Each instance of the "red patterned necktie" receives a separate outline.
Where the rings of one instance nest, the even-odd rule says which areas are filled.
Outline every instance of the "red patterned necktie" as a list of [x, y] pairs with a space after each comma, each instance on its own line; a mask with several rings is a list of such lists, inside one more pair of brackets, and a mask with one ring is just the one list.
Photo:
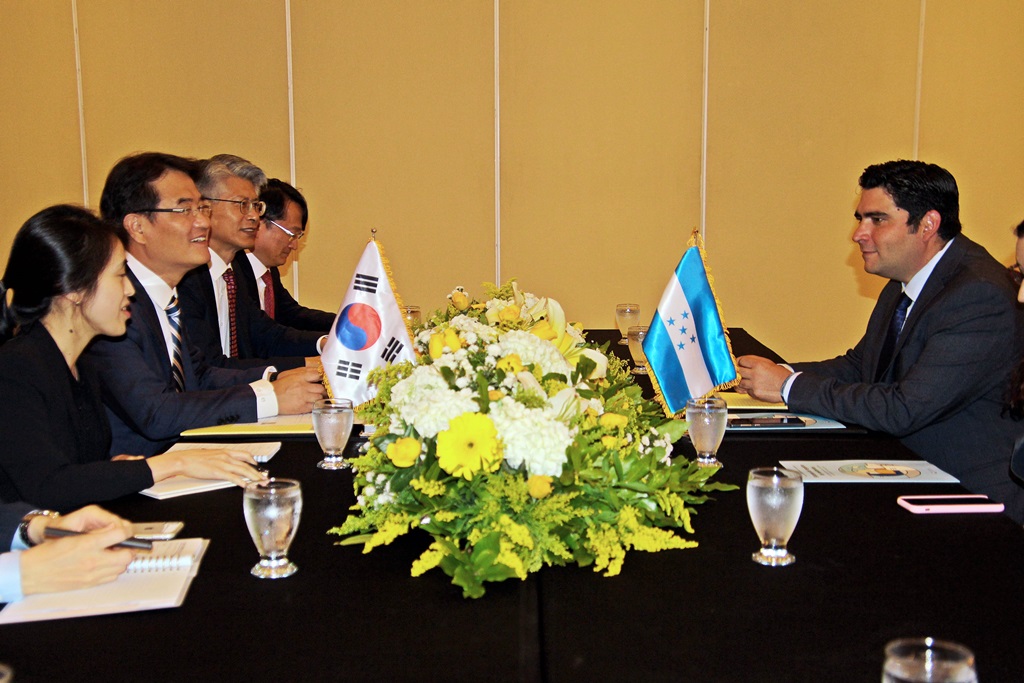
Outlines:
[[264, 294], [264, 311], [272, 320], [275, 316], [275, 297], [272, 277], [271, 272], [268, 270], [263, 273], [261, 278], [265, 285]]
[[227, 288], [228, 303], [230, 344], [230, 357], [238, 357], [238, 344], [236, 330], [236, 310], [237, 290], [235, 278], [233, 271], [230, 267], [222, 274]]

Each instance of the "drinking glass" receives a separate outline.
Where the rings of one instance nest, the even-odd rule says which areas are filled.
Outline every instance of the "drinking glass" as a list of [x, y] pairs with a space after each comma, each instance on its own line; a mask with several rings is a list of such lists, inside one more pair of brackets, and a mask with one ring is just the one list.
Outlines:
[[728, 414], [726, 402], [722, 399], [716, 398], [697, 398], [688, 400], [686, 404], [686, 418], [689, 424], [688, 431], [691, 441], [697, 453], [697, 465], [704, 467], [716, 467], [721, 466], [721, 462], [717, 459], [717, 452], [722, 442], [726, 428]]
[[939, 682], [944, 683], [977, 683], [974, 655], [968, 648], [954, 642], [938, 640], [930, 638], [908, 638], [893, 640], [886, 645], [885, 652], [886, 656], [882, 679], [883, 683]]
[[793, 563], [796, 559], [785, 547], [795, 528], [801, 512], [803, 500], [803, 478], [796, 472], [780, 468], [767, 468], [757, 468], [750, 470], [746, 489], [748, 509], [754, 527], [761, 542], [761, 550], [752, 555], [753, 561], [768, 566], [785, 566]]
[[410, 327], [415, 328], [421, 324], [422, 320], [421, 311], [419, 306], [402, 306], [402, 312], [403, 316]]
[[338, 470], [350, 467], [342, 456], [352, 430], [354, 417], [352, 401], [346, 399], [322, 399], [315, 402], [312, 413], [314, 431], [320, 446], [325, 455], [324, 459], [317, 463], [317, 467], [328, 470]]
[[635, 366], [631, 373], [638, 375], [648, 375], [647, 360], [643, 350], [643, 342], [648, 331], [648, 326], [630, 326], [627, 332], [627, 341], [630, 353], [633, 359]]
[[618, 342], [619, 345], [628, 345], [628, 329], [632, 326], [640, 325], [640, 308], [638, 304], [630, 303], [620, 303], [616, 305], [616, 324], [621, 334], [621, 338]]
[[243, 496], [244, 515], [251, 537], [262, 559], [250, 570], [254, 577], [275, 579], [289, 576], [297, 571], [297, 566], [287, 558], [287, 553], [298, 527], [302, 508], [302, 497], [300, 484], [297, 480], [272, 478], [264, 482], [256, 482], [246, 485]]

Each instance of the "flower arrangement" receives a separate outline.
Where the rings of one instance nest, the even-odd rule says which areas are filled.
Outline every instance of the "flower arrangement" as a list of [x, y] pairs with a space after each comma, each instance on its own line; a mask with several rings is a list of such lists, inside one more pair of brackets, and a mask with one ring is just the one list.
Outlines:
[[581, 564], [612, 577], [620, 572], [627, 550], [657, 551], [698, 545], [673, 533], [672, 527], [691, 533], [692, 506], [707, 501], [708, 492], [736, 487], [708, 481], [717, 469], [699, 467], [681, 457], [672, 458], [672, 444], [685, 433], [685, 423], [667, 418], [659, 405], [643, 399], [624, 362], [587, 343], [578, 327], [568, 324], [558, 302], [522, 292], [513, 280], [500, 288], [490, 285], [486, 301], [472, 300], [460, 286], [450, 294], [447, 308], [437, 311], [414, 336], [419, 359], [376, 370], [369, 376], [378, 393], [358, 411], [365, 422], [376, 427], [362, 455], [352, 460], [357, 501], [350, 516], [330, 533], [347, 536], [340, 544], [362, 544], [366, 553], [418, 527], [434, 538], [412, 567], [414, 577], [439, 566], [469, 598], [484, 595], [484, 582], [525, 577], [545, 565]]

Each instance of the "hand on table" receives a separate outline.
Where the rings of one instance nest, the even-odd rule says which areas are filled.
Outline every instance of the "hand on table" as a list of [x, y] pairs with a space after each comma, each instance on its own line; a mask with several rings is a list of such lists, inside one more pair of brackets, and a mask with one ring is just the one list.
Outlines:
[[747, 355], [737, 358], [738, 369], [742, 379], [736, 391], [748, 394], [759, 400], [774, 402], [782, 402], [781, 390], [784, 382], [791, 373], [788, 369], [768, 359], [758, 356]]
[[[133, 550], [109, 548], [132, 535], [131, 524], [95, 506], [90, 507], [49, 522], [54, 526], [87, 532], [81, 535], [48, 540], [21, 553], [20, 560], [22, 591], [24, 595], [80, 589], [112, 581], [124, 572], [134, 556]], [[98, 527], [92, 526], [109, 517], [110, 522]]]
[[272, 383], [278, 402], [278, 414], [301, 414], [311, 412], [315, 401], [323, 398], [327, 395], [321, 380], [321, 372], [319, 368], [305, 367], [281, 372]]

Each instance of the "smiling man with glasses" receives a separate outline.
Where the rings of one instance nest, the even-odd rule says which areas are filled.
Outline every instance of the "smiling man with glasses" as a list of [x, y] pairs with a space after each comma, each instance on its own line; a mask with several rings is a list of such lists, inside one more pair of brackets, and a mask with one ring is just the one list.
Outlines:
[[334, 313], [301, 306], [282, 284], [279, 269], [298, 248], [300, 241], [307, 232], [308, 207], [305, 199], [297, 189], [279, 179], [270, 179], [259, 197], [266, 207], [252, 251], [237, 253], [232, 265], [237, 275], [246, 280], [247, 289], [255, 302], [271, 317], [281, 324], [297, 329], [315, 331], [321, 334], [328, 334], [335, 317]]
[[319, 363], [317, 343], [323, 332], [300, 330], [277, 323], [263, 312], [255, 301], [255, 286], [233, 268], [235, 258], [255, 246], [257, 234], [266, 205], [259, 197], [259, 192], [267, 182], [263, 170], [238, 156], [221, 154], [201, 163], [195, 179], [203, 201], [211, 205], [209, 248], [209, 265], [195, 268], [183, 278], [180, 287], [183, 305], [183, 321], [192, 339], [203, 351], [212, 364], [222, 367], [243, 368], [269, 364], [283, 370], [302, 366], [317, 367]]

